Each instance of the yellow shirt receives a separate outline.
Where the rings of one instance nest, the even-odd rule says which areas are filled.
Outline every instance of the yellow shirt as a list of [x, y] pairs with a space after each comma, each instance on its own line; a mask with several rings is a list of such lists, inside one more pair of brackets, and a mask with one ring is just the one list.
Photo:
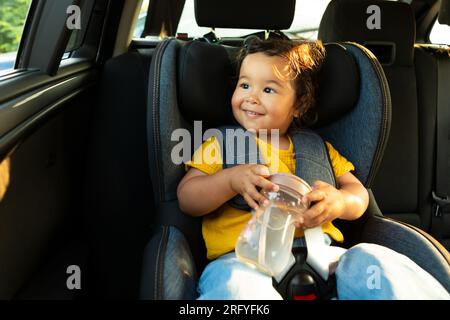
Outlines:
[[[214, 212], [203, 217], [202, 232], [205, 242], [207, 250], [207, 258], [211, 260], [216, 258], [226, 253], [234, 250], [237, 239], [243, 229], [246, 225], [251, 216], [250, 212], [245, 211], [234, 208], [225, 203]], [[216, 138], [213, 136], [202, 144], [196, 151], [193, 156], [192, 160], [186, 163], [186, 170], [190, 167], [196, 168], [210, 175], [222, 170], [222, 161], [221, 157], [220, 146]], [[283, 172], [295, 174], [295, 164], [293, 143], [289, 137], [290, 143], [288, 150], [276, 149], [264, 141], [257, 138], [258, 147], [271, 173], [278, 172]], [[352, 163], [339, 154], [330, 143], [326, 142], [327, 147], [334, 172], [336, 177], [355, 169]], [[328, 234], [337, 242], [343, 242], [343, 234], [330, 222], [322, 224], [323, 231]], [[303, 236], [303, 230], [297, 229], [295, 235], [297, 238]], [[278, 161], [271, 161], [271, 159], [278, 159]]]

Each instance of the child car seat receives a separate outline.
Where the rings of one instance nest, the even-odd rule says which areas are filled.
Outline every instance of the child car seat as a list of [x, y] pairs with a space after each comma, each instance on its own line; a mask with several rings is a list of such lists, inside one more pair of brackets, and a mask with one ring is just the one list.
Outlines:
[[[201, 137], [193, 135], [193, 121], [202, 120], [202, 130], [232, 123], [230, 104], [236, 70], [233, 61], [238, 49], [199, 41], [184, 42], [176, 39], [167, 39], [158, 46], [150, 67], [149, 89], [148, 128], [149, 163], [156, 208], [156, 227], [144, 253], [141, 286], [141, 299], [196, 299], [196, 282], [207, 261], [204, 243], [201, 234], [201, 218], [193, 218], [182, 213], [179, 209], [176, 194], [177, 185], [185, 173], [184, 164], [174, 164], [171, 157], [172, 148], [180, 142], [171, 137], [175, 129], [185, 129], [194, 137], [193, 152], [201, 143]], [[390, 96], [385, 76], [376, 58], [364, 47], [352, 43], [326, 44], [327, 56], [322, 70], [317, 108], [318, 122], [314, 128], [325, 140], [329, 141], [347, 158], [355, 164], [355, 174], [369, 190], [371, 196], [369, 208], [361, 218], [355, 221], [336, 221], [336, 225], [342, 230], [346, 239], [343, 246], [348, 247], [361, 242], [369, 242], [383, 245], [406, 255], [440, 281], [446, 289], [450, 291], [450, 258], [447, 252], [428, 235], [413, 227], [382, 217], [370, 191], [371, 185], [382, 157], [389, 131], [390, 119]], [[264, 7], [255, 9], [272, 12], [277, 8]], [[231, 15], [229, 27], [233, 27], [236, 17]], [[228, 2], [228, 11], [233, 10], [233, 2]], [[273, 29], [285, 29], [286, 25], [280, 24]], [[264, 15], [254, 14], [251, 18], [255, 20]], [[262, 22], [256, 21], [255, 26]]]

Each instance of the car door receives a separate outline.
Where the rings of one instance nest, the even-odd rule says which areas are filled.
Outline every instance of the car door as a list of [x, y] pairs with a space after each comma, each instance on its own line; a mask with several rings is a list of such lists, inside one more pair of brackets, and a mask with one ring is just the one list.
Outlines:
[[[89, 124], [99, 77], [98, 67], [112, 51], [113, 43], [107, 34], [116, 32], [119, 18], [106, 15], [121, 9], [124, 1], [90, 0], [73, 1], [69, 0], [29, 0], [26, 4], [29, 8], [17, 53], [11, 55], [15, 57], [14, 68], [0, 72], [0, 299], [23, 298], [71, 298], [80, 293], [80, 279], [76, 277], [87, 257], [87, 247], [82, 242], [82, 190], [85, 165], [84, 157], [88, 143]], [[8, 9], [7, 4], [2, 4], [3, 13]], [[5, 14], [0, 20], [7, 19]]]

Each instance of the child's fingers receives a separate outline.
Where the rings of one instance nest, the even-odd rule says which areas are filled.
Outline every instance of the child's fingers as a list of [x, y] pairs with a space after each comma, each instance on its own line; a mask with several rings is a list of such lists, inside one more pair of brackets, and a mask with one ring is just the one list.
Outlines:
[[303, 226], [307, 228], [311, 228], [320, 225], [323, 221], [325, 217], [323, 217], [323, 214], [325, 209], [325, 205], [322, 203], [318, 203], [313, 206], [304, 212], [303, 217], [304, 221]]
[[310, 220], [305, 220], [303, 226], [307, 228], [313, 228], [319, 226], [321, 226], [324, 222], [326, 217], [322, 215], [320, 215]]
[[303, 227], [304, 221], [304, 219], [301, 215], [300, 218], [299, 216], [295, 222], [294, 221], [294, 226], [297, 228]]
[[323, 200], [326, 196], [325, 192], [321, 190], [313, 190], [304, 196], [302, 200], [304, 204], [305, 203], [310, 202], [310, 203], [319, 201]]
[[257, 203], [254, 201], [252, 197], [251, 197], [246, 193], [242, 195], [244, 199], [251, 208], [256, 209], [259, 207]]
[[324, 210], [325, 205], [321, 202], [319, 202], [312, 206], [307, 210], [303, 213], [304, 220], [310, 220], [314, 219], [321, 214]]
[[253, 200], [265, 205], [269, 204], [268, 203], [268, 200], [259, 192], [256, 189], [253, 185], [246, 189], [246, 192]]
[[254, 174], [259, 175], [264, 177], [268, 177], [270, 176], [270, 172], [268, 167], [264, 165], [254, 165], [251, 170]]
[[313, 186], [312, 184], [313, 189], [317, 189], [325, 187], [330, 186], [329, 184], [325, 182], [320, 180], [316, 180], [313, 184]]
[[279, 190], [279, 186], [264, 178], [260, 176], [256, 175], [252, 178], [252, 183], [257, 186], [258, 186], [267, 191], [275, 191], [275, 192]]

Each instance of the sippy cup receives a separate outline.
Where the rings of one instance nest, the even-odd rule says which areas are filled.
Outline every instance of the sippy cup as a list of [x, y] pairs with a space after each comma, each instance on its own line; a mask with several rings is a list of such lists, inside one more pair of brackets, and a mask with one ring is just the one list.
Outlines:
[[291, 251], [294, 237], [295, 228], [294, 223], [310, 205], [306, 206], [301, 202], [303, 196], [311, 191], [311, 188], [305, 181], [294, 175], [286, 173], [277, 173], [270, 176], [269, 180], [279, 186], [279, 191], [275, 192], [270, 192], [262, 191], [263, 195], [269, 200], [269, 204], [265, 206], [261, 206], [252, 212], [253, 215], [239, 237], [235, 249], [238, 259], [255, 267], [273, 277], [276, 277], [283, 273], [289, 265], [294, 259]]

